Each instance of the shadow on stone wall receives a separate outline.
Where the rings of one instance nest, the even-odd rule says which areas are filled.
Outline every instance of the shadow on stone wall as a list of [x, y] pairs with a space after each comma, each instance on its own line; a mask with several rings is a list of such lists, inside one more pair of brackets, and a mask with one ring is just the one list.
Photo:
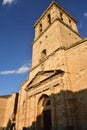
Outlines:
[[[37, 116], [37, 118], [35, 122], [32, 122], [32, 125], [29, 127], [23, 127], [23, 130], [87, 130], [87, 89], [77, 92], [74, 93], [70, 91], [62, 91], [59, 93], [50, 95], [49, 98], [44, 94], [41, 99], [41, 100], [43, 99], [42, 103], [43, 109], [42, 113], [41, 114]], [[54, 101], [52, 101], [53, 105], [53, 108], [51, 108], [51, 99]], [[52, 116], [53, 113], [55, 119], [49, 119], [52, 117]], [[54, 120], [54, 124], [53, 126], [52, 122]], [[44, 96], [44, 100], [43, 98]]]

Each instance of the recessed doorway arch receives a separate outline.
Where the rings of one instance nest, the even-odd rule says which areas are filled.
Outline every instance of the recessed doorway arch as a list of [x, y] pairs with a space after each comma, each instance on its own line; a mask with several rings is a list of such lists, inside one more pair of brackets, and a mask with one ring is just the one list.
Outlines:
[[40, 128], [44, 130], [51, 130], [52, 126], [51, 115], [51, 104], [50, 97], [48, 95], [44, 94], [43, 95], [42, 94], [40, 98], [39, 98], [37, 110], [38, 114], [37, 119], [37, 123], [38, 127], [36, 128], [40, 129]]

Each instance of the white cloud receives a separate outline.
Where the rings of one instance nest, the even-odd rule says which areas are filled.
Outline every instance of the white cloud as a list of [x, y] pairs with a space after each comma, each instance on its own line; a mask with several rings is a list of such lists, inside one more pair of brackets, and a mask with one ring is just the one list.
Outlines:
[[0, 75], [4, 75], [11, 74], [15, 73], [15, 70], [9, 70], [5, 71], [2, 71], [1, 70]]
[[25, 64], [26, 65], [21, 66], [18, 70], [15, 71], [16, 74], [19, 74], [28, 72], [30, 68], [30, 66]]
[[4, 5], [8, 4], [12, 4], [15, 0], [3, 0], [2, 4]]
[[87, 19], [87, 12], [84, 12], [83, 16], [84, 14], [84, 18], [85, 16]]
[[29, 64], [25, 64], [16, 70], [12, 70], [0, 71], [0, 75], [4, 75], [15, 74], [22, 74], [28, 72], [31, 67], [31, 66], [30, 62]]

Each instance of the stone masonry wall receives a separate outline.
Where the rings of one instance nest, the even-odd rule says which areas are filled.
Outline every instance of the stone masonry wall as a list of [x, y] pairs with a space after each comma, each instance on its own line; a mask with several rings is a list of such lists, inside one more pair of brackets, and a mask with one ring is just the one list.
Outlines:
[[5, 112], [6, 110], [7, 98], [3, 96], [1, 97], [0, 98], [0, 127], [4, 127]]

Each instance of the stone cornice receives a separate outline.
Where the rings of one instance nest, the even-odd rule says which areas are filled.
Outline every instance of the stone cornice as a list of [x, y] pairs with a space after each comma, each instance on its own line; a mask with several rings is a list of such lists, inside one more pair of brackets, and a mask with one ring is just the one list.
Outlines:
[[82, 44], [82, 43], [87, 41], [87, 38], [83, 38], [83, 39], [79, 41], [74, 43], [71, 45], [67, 47], [65, 47], [65, 51], [66, 50], [70, 49], [80, 44]]

